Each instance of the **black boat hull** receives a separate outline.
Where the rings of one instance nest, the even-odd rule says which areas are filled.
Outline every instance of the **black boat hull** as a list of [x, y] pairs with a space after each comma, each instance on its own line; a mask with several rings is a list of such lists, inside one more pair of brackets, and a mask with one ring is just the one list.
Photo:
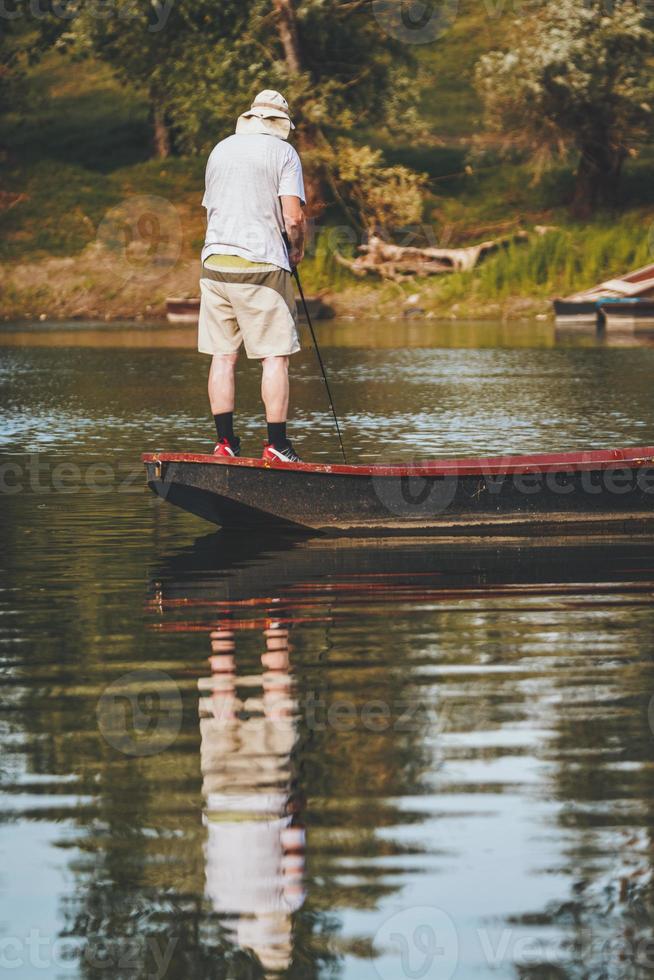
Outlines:
[[254, 465], [219, 465], [202, 457], [145, 457], [148, 486], [163, 499], [227, 530], [253, 530], [300, 534], [363, 535], [433, 534], [445, 537], [625, 535], [642, 535], [654, 533], [654, 458], [579, 469], [561, 463], [522, 472], [493, 472], [458, 472], [453, 469], [435, 474], [424, 468], [308, 467], [265, 467]]

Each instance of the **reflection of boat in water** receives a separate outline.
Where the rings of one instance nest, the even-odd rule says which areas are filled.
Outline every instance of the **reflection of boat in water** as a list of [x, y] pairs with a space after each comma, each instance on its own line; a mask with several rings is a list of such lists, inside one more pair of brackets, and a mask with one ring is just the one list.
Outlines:
[[626, 330], [633, 330], [637, 328], [650, 330], [654, 328], [654, 299], [626, 298], [622, 299], [600, 302], [598, 306], [600, 313], [604, 320], [604, 325], [607, 332]]
[[281, 613], [281, 606], [291, 607], [298, 615], [304, 601], [324, 595], [365, 601], [374, 595], [393, 601], [418, 599], [422, 597], [449, 599], [492, 595], [596, 593], [615, 591], [616, 584], [637, 591], [651, 587], [651, 546], [646, 542], [610, 544], [598, 540], [577, 548], [536, 541], [526, 546], [508, 542], [497, 548], [490, 543], [452, 547], [429, 539], [365, 540], [350, 539], [238, 538], [218, 532], [204, 537], [169, 558], [155, 573], [149, 602], [152, 609], [177, 607], [181, 613], [206, 604], [221, 616], [248, 605], [263, 603]]
[[226, 529], [343, 535], [429, 534], [444, 537], [556, 536], [573, 538], [585, 535], [651, 534], [654, 529], [654, 447], [433, 462], [389, 466], [335, 465], [302, 463], [273, 465], [258, 459], [228, 459], [196, 454], [144, 454], [148, 485], [158, 496]]

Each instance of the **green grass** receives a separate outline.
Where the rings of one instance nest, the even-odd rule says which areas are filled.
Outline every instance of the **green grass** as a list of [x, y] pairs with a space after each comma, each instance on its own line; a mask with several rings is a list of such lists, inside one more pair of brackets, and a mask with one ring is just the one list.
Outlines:
[[0, 178], [5, 206], [0, 198], [0, 258], [5, 260], [74, 255], [95, 239], [98, 226], [107, 211], [130, 195], [156, 195], [181, 205], [197, 201], [197, 222], [189, 225], [189, 247], [198, 247], [202, 214], [199, 205], [203, 174], [203, 160], [175, 158], [163, 162], [151, 159], [150, 131], [147, 106], [141, 95], [120, 85], [106, 68], [91, 61], [72, 63], [56, 54], [45, 59], [32, 73], [32, 111], [19, 115], [10, 113], [0, 118], [0, 145], [7, 149], [0, 156]]
[[[204, 160], [175, 159], [164, 164], [150, 160], [151, 140], [145, 94], [121, 84], [107, 67], [91, 60], [74, 61], [53, 52], [31, 71], [30, 111], [0, 116], [0, 184], [7, 197], [0, 196], [0, 258], [5, 260], [76, 254], [95, 237], [97, 227], [106, 211], [130, 193], [159, 195], [175, 202], [187, 200], [188, 211], [200, 191]], [[479, 105], [470, 80], [476, 58], [501, 34], [502, 20], [493, 19], [489, 33], [488, 15], [470, 0], [462, 0], [448, 30], [438, 41], [414, 49], [419, 63], [415, 96], [424, 118], [442, 140], [439, 146], [396, 146], [387, 141], [383, 148], [390, 163], [405, 162], [436, 177], [462, 170], [466, 151], [459, 138], [472, 132]], [[201, 212], [186, 236], [190, 246], [199, 245]], [[327, 281], [323, 260], [318, 259], [317, 280]], [[341, 269], [330, 263], [335, 284], [340, 282]]]
[[[393, 283], [383, 284], [371, 279], [359, 280], [335, 261], [328, 229], [322, 232], [303, 266], [302, 275], [307, 289], [313, 292], [326, 291], [357, 299], [376, 289], [379, 309], [399, 311], [408, 293], [419, 293], [419, 307], [438, 315], [449, 315], [454, 309], [459, 315], [507, 312], [510, 316], [527, 308], [528, 300], [531, 313], [548, 309], [548, 301], [554, 297], [569, 294], [653, 261], [654, 217], [654, 211], [650, 216], [629, 214], [617, 220], [607, 216], [587, 225], [566, 224], [541, 234], [531, 226], [527, 242], [517, 242], [488, 257], [475, 270], [406, 281], [399, 285]], [[374, 303], [364, 300], [363, 304], [374, 308]]]
[[604, 225], [596, 223], [589, 226], [560, 228], [541, 236], [534, 234], [526, 244], [515, 243], [505, 250], [486, 259], [477, 270], [444, 277], [436, 284], [428, 285], [434, 307], [443, 308], [456, 303], [474, 303], [479, 306], [485, 302], [501, 303], [513, 297], [525, 297], [549, 299], [555, 296], [568, 294], [652, 261], [650, 234], [651, 226], [638, 227], [630, 217]]
[[3, 260], [72, 255], [80, 251], [96, 237], [98, 227], [107, 211], [131, 195], [151, 195], [162, 197], [187, 213], [195, 203], [195, 221], [183, 220], [189, 247], [199, 248], [202, 238], [202, 212], [200, 207], [203, 166], [202, 161], [177, 158], [164, 161], [150, 161], [107, 174], [47, 159], [16, 170], [7, 167], [3, 174], [3, 190], [18, 196], [18, 203], [0, 215], [0, 256]]
[[495, 257], [479, 270], [480, 288], [499, 296], [506, 296], [512, 291], [525, 295], [528, 291], [540, 295], [570, 292], [581, 287], [590, 287], [604, 279], [646, 264], [651, 258], [648, 227], [638, 228], [630, 218], [606, 226], [592, 225], [581, 228], [561, 229], [536, 238], [526, 246], [513, 245], [503, 254]]
[[346, 244], [341, 244], [333, 234], [330, 228], [320, 230], [314, 243], [310, 243], [308, 248], [306, 257], [302, 265], [302, 277], [304, 284], [310, 292], [315, 293], [329, 291], [336, 292], [348, 286], [357, 279], [344, 267], [335, 259], [335, 246], [344, 257], [350, 257], [355, 254], [353, 246]]

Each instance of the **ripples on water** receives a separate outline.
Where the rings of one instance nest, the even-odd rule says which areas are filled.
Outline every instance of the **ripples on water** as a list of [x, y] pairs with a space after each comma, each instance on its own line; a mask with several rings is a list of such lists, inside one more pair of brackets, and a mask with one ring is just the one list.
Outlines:
[[[652, 429], [651, 379], [654, 368], [654, 349], [590, 347], [512, 347], [510, 327], [503, 327], [501, 347], [454, 349], [436, 346], [403, 348], [415, 328], [399, 323], [386, 326], [398, 335], [398, 348], [330, 347], [345, 329], [324, 327], [324, 354], [351, 459], [387, 458], [388, 439], [393, 439], [393, 459], [423, 459], [443, 455], [551, 451], [641, 442]], [[105, 450], [134, 454], [135, 447], [203, 450], [212, 437], [205, 404], [206, 359], [187, 349], [77, 347], [7, 347], [3, 349], [0, 379], [7, 393], [0, 408], [0, 438], [7, 451], [77, 450]], [[338, 453], [331, 416], [313, 354], [308, 348], [294, 360], [294, 437], [312, 459], [326, 458]], [[240, 432], [251, 453], [258, 454], [265, 434], [258, 404], [259, 366], [242, 361], [239, 371]], [[370, 342], [370, 336], [353, 323], [344, 335], [351, 344]], [[522, 343], [533, 325], [513, 326], [514, 343]], [[434, 326], [422, 342], [440, 343]], [[473, 334], [479, 344], [492, 325]], [[552, 340], [537, 335], [539, 344]]]
[[[59, 460], [115, 460], [128, 469], [143, 448], [207, 444], [202, 361], [185, 351], [2, 350], [3, 436], [14, 463], [41, 451], [40, 489], [3, 496], [0, 532], [0, 668], [1, 674], [0, 955], [18, 977], [341, 977], [352, 980], [420, 978], [651, 977], [653, 740], [651, 722], [654, 557], [648, 545], [608, 550], [448, 550], [427, 542], [392, 546], [229, 540], [140, 491], [54, 493], [49, 477]], [[652, 424], [650, 351], [567, 350], [367, 351], [329, 349], [328, 358], [340, 402], [353, 406], [360, 455], [378, 453], [380, 431], [398, 433], [428, 449], [438, 442], [452, 452], [542, 449], [640, 442], [640, 423]], [[334, 451], [312, 362], [306, 359], [296, 386], [303, 425], [319, 455]], [[259, 439], [255, 375], [248, 371], [241, 401], [247, 435]]]

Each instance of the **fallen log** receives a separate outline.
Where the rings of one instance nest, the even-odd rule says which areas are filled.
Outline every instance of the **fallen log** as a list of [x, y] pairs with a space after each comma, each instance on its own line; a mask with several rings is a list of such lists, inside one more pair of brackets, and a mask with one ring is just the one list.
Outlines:
[[376, 236], [372, 236], [366, 244], [359, 246], [359, 251], [364, 253], [354, 259], [348, 259], [336, 252], [335, 257], [338, 263], [346, 267], [356, 275], [362, 278], [370, 273], [396, 281], [415, 276], [427, 276], [441, 273], [471, 270], [486, 256], [508, 246], [513, 243], [527, 240], [528, 234], [523, 230], [499, 239], [487, 241], [471, 246], [456, 248], [419, 248], [411, 246], [404, 247], [391, 244]]

